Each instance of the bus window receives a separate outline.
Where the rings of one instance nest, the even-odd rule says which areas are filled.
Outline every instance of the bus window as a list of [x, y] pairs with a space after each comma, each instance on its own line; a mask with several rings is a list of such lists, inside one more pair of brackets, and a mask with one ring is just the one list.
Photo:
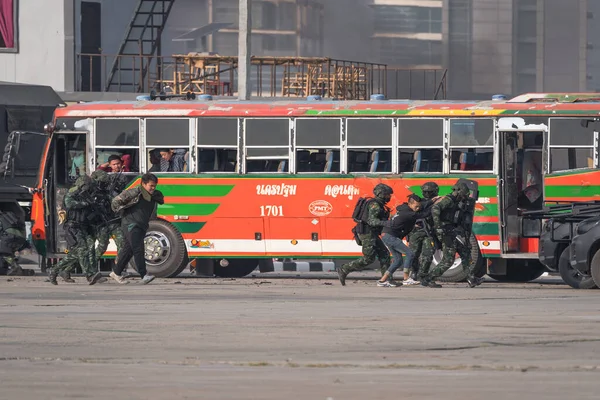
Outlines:
[[450, 119], [450, 171], [482, 171], [489, 172], [493, 171], [493, 144], [494, 122], [492, 119]]
[[246, 119], [245, 121], [245, 172], [275, 172], [284, 173], [289, 172], [289, 147], [290, 119]]
[[55, 163], [51, 171], [54, 176], [55, 184], [59, 187], [70, 187], [78, 177], [86, 174], [86, 134], [58, 134], [54, 140], [55, 156]]
[[95, 120], [95, 134], [96, 138], [95, 151], [95, 169], [100, 169], [109, 170], [109, 158], [114, 155], [120, 156], [123, 166], [123, 172], [140, 172], [139, 141], [139, 119], [111, 119], [99, 118]]
[[392, 172], [391, 154], [392, 150], [392, 119], [347, 119], [347, 126], [348, 172]]
[[[189, 172], [190, 168], [190, 120], [186, 118], [147, 118], [145, 121], [145, 129], [146, 147], [151, 149], [149, 155], [147, 162], [148, 170], [157, 165], [152, 163], [158, 153], [162, 159], [160, 172]], [[149, 159], [151, 155], [154, 159]]]
[[199, 173], [206, 172], [237, 172], [238, 126], [238, 119], [234, 118], [197, 118], [197, 154], [196, 158], [197, 170]]
[[398, 119], [398, 156], [399, 172], [435, 172], [439, 173], [443, 172], [443, 131], [444, 119]]
[[296, 172], [302, 173], [307, 172], [340, 172], [339, 157], [341, 138], [341, 119], [320, 119], [316, 118], [310, 119], [297, 118], [295, 122], [296, 160]]
[[116, 168], [115, 160], [117, 156], [119, 158], [122, 172], [139, 172], [139, 150], [137, 149], [114, 148], [114, 149], [105, 148], [97, 149], [96, 150], [96, 161], [97, 169], [106, 171], [107, 172], [120, 172], [114, 168]]
[[549, 146], [550, 172], [563, 171], [582, 168], [594, 168], [594, 126], [590, 125], [587, 127], [582, 126], [579, 119], [557, 119], [551, 118], [549, 125]]

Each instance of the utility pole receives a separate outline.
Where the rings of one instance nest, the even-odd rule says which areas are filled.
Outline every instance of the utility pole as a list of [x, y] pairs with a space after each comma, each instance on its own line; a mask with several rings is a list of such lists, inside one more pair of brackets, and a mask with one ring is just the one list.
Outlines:
[[239, 30], [238, 53], [238, 100], [249, 100], [251, 92], [250, 82], [251, 50], [251, 10], [252, 0], [239, 0]]

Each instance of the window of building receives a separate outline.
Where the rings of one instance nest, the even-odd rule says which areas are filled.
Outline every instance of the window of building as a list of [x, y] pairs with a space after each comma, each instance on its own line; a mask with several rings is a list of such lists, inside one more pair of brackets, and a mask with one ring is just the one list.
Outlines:
[[398, 156], [399, 172], [428, 172], [439, 173], [443, 172], [443, 131], [444, 119], [412, 119], [398, 119]]
[[[190, 155], [190, 119], [184, 118], [149, 118], [145, 120], [145, 126], [146, 148], [149, 150], [147, 156], [147, 167], [155, 172], [188, 172], [193, 171], [192, 161]], [[160, 154], [161, 160], [156, 159]], [[157, 168], [157, 160], [160, 170]]]
[[295, 170], [298, 173], [315, 172], [325, 172], [340, 173], [340, 167], [341, 119], [306, 119], [298, 118], [295, 122], [295, 146], [296, 150], [295, 155]]
[[140, 172], [140, 166], [139, 148], [140, 144], [139, 136], [140, 128], [140, 119], [122, 118], [117, 119], [99, 118], [95, 120], [95, 168], [104, 168], [111, 154], [120, 156], [123, 164], [123, 172]]
[[346, 128], [347, 146], [347, 169], [348, 173], [358, 172], [369, 173], [392, 173], [392, 139], [393, 123], [392, 119], [377, 119], [348, 119]]
[[586, 127], [582, 125], [580, 119], [550, 119], [549, 126], [549, 144], [550, 166], [550, 172], [562, 171], [585, 168], [593, 168], [596, 163], [594, 159], [594, 143], [595, 139], [594, 124], [590, 124]]
[[16, 10], [16, 0], [0, 0], [0, 51], [8, 51], [12, 52], [17, 50], [17, 26], [18, 22]]
[[478, 171], [489, 172], [493, 171], [493, 147], [494, 121], [491, 119], [450, 119], [450, 171]]
[[237, 159], [238, 155], [238, 128], [239, 120], [235, 118], [199, 118], [197, 121], [197, 153], [196, 158], [197, 170], [199, 173], [208, 172], [239, 172]]
[[277, 119], [244, 119], [245, 168], [245, 172], [249, 173], [256, 172], [277, 172], [282, 173], [289, 172], [290, 124], [290, 119], [277, 118]]

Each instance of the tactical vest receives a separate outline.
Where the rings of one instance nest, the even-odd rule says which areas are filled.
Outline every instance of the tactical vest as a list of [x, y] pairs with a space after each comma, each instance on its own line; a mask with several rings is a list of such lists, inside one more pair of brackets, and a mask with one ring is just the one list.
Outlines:
[[459, 217], [457, 211], [459, 210], [456, 198], [452, 195], [448, 195], [447, 197], [451, 198], [453, 203], [452, 207], [447, 208], [442, 211], [440, 217], [441, 222], [448, 224], [456, 225], [459, 221]]

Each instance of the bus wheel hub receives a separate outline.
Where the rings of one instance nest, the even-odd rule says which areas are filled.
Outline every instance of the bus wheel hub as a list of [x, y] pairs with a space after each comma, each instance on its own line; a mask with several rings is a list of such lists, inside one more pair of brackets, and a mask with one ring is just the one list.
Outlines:
[[154, 264], [161, 264], [167, 260], [171, 252], [171, 248], [170, 243], [167, 237], [163, 234], [159, 232], [148, 232], [144, 240], [145, 250], [145, 258], [149, 263]]

